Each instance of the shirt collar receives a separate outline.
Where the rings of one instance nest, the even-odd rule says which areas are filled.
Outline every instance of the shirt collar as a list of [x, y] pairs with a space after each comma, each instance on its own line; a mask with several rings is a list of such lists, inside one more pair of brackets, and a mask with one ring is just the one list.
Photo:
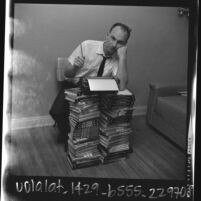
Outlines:
[[103, 42], [102, 40], [99, 44], [98, 48], [97, 49], [96, 53], [100, 55], [104, 55], [103, 46]]

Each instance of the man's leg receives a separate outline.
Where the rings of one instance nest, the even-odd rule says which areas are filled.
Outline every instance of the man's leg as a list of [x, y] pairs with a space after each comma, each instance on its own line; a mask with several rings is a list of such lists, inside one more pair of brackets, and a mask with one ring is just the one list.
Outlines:
[[65, 97], [64, 90], [70, 88], [77, 87], [71, 83], [64, 83], [64, 84], [58, 94], [49, 112], [52, 117], [55, 121], [57, 125], [60, 132], [58, 136], [58, 142], [66, 142], [68, 138], [68, 133], [70, 132], [69, 117], [69, 104], [67, 100], [65, 100]]

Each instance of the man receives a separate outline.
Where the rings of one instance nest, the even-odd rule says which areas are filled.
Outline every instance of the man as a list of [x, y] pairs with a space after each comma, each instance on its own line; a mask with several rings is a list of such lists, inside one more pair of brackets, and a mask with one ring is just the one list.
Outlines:
[[105, 41], [95, 41], [89, 40], [82, 43], [76, 48], [69, 58], [69, 62], [67, 67], [65, 73], [67, 77], [72, 77], [93, 76], [97, 76], [98, 70], [101, 62], [104, 56], [108, 58], [106, 61], [103, 74], [102, 76], [116, 76], [120, 81], [119, 89], [124, 90], [128, 82], [127, 73], [126, 61], [127, 43], [130, 36], [130, 31], [131, 31], [129, 27], [121, 23], [117, 23], [112, 26], [107, 35]]
[[[102, 76], [113, 77], [119, 81], [119, 89], [123, 91], [126, 87], [128, 82], [127, 67], [127, 43], [130, 36], [131, 29], [127, 25], [120, 23], [115, 23], [110, 29], [106, 36], [106, 40], [104, 41], [87, 40], [83, 42], [79, 45], [77, 47], [69, 57], [67, 66], [64, 73], [66, 77], [70, 78], [77, 77], [98, 76]], [[55, 101], [50, 111], [50, 113], [53, 118], [57, 123], [60, 130], [64, 135], [65, 137], [69, 131], [66, 121], [66, 115], [64, 112], [64, 89], [77, 86], [71, 83], [67, 83], [64, 87], [60, 92]], [[105, 60], [104, 67], [101, 71], [100, 69], [100, 65], [103, 60]]]

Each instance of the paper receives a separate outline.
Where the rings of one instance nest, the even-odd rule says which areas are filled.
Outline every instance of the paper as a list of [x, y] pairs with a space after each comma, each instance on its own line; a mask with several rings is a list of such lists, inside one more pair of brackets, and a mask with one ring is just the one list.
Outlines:
[[132, 94], [128, 89], [124, 89], [126, 90], [120, 91], [116, 94], [121, 95], [132, 95]]

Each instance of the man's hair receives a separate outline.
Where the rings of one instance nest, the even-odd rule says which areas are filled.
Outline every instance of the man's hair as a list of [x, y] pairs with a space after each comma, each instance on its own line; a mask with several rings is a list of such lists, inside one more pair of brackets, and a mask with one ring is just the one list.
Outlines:
[[127, 32], [128, 36], [128, 40], [129, 39], [131, 31], [132, 31], [131, 28], [124, 24], [119, 22], [118, 22], [114, 24], [113, 24], [110, 29], [109, 31], [110, 33], [113, 29], [114, 28], [118, 26], [121, 27], [122, 30], [126, 32]]

